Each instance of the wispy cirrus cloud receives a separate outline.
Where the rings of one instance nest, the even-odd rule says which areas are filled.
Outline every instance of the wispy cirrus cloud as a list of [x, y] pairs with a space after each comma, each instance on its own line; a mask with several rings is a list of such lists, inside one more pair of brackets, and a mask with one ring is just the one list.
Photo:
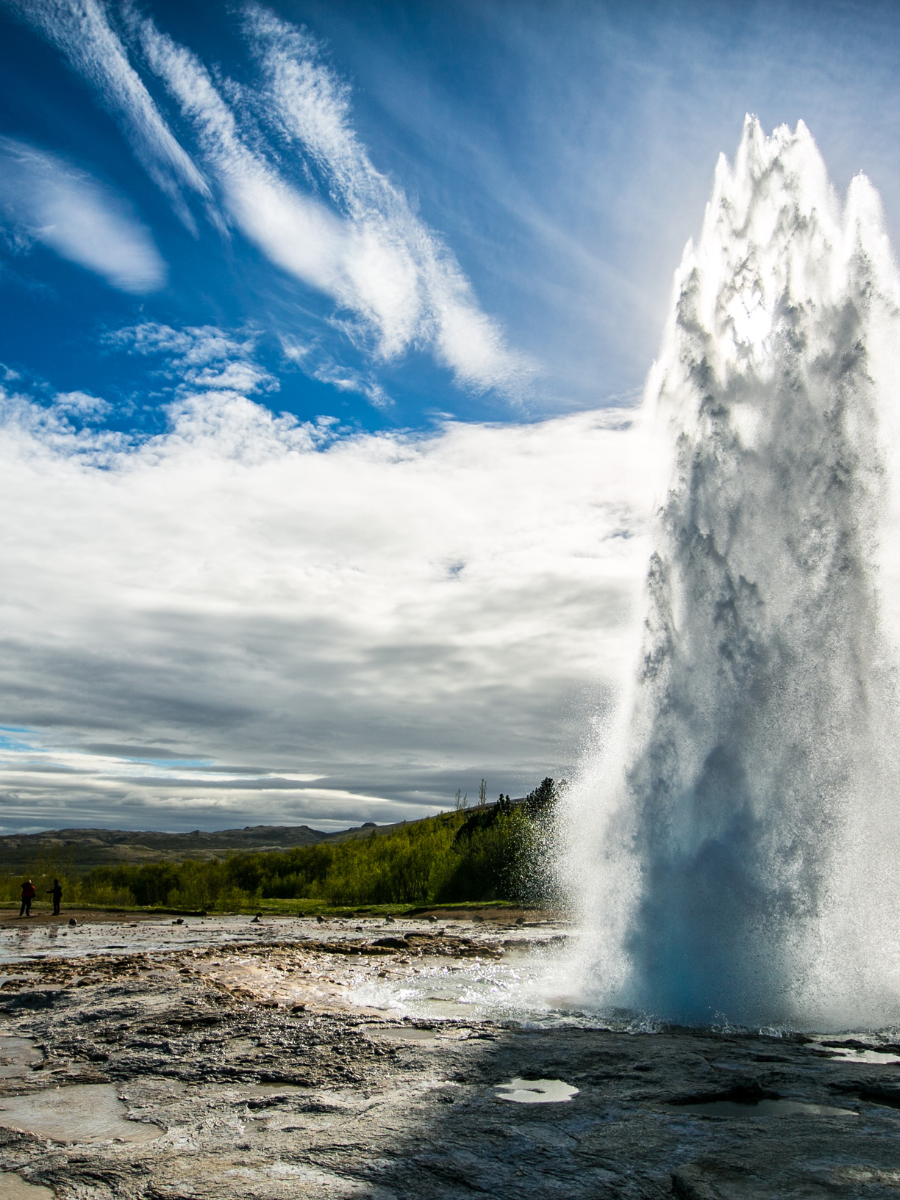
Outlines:
[[112, 190], [59, 157], [15, 139], [2, 137], [0, 141], [0, 219], [22, 250], [35, 242], [45, 245], [60, 256], [102, 276], [113, 287], [136, 295], [162, 288], [168, 271], [148, 229], [140, 222], [128, 204]]
[[313, 40], [260, 9], [253, 9], [248, 21], [267, 83], [260, 109], [302, 150], [328, 179], [331, 204], [297, 187], [242, 136], [239, 119], [198, 57], [159, 30], [148, 17], [138, 23], [147, 63], [158, 74], [194, 126], [203, 155], [224, 196], [225, 207], [239, 228], [274, 264], [333, 298], [356, 319], [355, 333], [369, 339], [377, 359], [388, 360], [414, 347], [430, 347], [463, 386], [519, 393], [533, 372], [525, 357], [508, 349], [498, 326], [479, 308], [470, 285], [441, 239], [416, 217], [402, 192], [376, 171], [351, 127], [345, 91], [329, 69], [319, 62]]
[[[125, 132], [136, 156], [191, 230], [197, 229], [184, 196], [193, 194], [203, 201], [208, 217], [223, 233], [231, 222], [272, 264], [337, 302], [333, 325], [379, 364], [414, 350], [429, 350], [463, 388], [520, 397], [526, 392], [537, 368], [527, 356], [510, 348], [498, 323], [481, 309], [472, 287], [446, 243], [415, 212], [401, 188], [376, 169], [353, 127], [348, 90], [323, 58], [316, 40], [257, 5], [248, 9], [244, 24], [262, 79], [257, 85], [217, 84], [201, 59], [126, 2], [116, 25], [102, 0], [12, 0], [12, 7], [63, 51], [72, 66], [96, 89]], [[128, 54], [162, 80], [193, 132], [203, 171], [176, 137]], [[352, 375], [361, 382], [353, 388], [383, 408], [384, 390], [358, 372], [340, 366], [335, 377], [339, 387]], [[287, 141], [313, 171], [299, 180], [286, 172], [283, 150]], [[309, 372], [319, 379], [330, 369], [321, 363]], [[310, 183], [314, 174], [325, 184], [319, 195]]]
[[340, 366], [331, 361], [319, 361], [311, 372], [313, 378], [334, 387], [340, 392], [349, 392], [363, 395], [373, 407], [380, 409], [389, 409], [395, 403], [379, 383], [370, 375], [366, 376], [349, 368]]
[[321, 48], [315, 39], [256, 4], [248, 7], [247, 27], [266, 80], [267, 112], [276, 118], [284, 135], [310, 157], [328, 181], [331, 192], [349, 219], [353, 248], [346, 267], [361, 308], [381, 332], [381, 352], [387, 357], [417, 341], [430, 343], [463, 385], [506, 389], [523, 385], [534, 368], [523, 355], [510, 351], [498, 326], [480, 310], [470, 285], [443, 241], [415, 214], [402, 190], [376, 169], [352, 126], [349, 91], [322, 60]]
[[169, 198], [179, 217], [192, 231], [196, 231], [196, 224], [183, 196], [185, 188], [209, 203], [212, 197], [208, 184], [189, 155], [177, 140], [132, 64], [120, 37], [110, 24], [107, 9], [96, 0], [11, 0], [11, 7], [61, 49], [73, 67], [98, 90], [106, 105], [124, 128], [136, 156], [153, 180]]
[[150, 66], [160, 76], [181, 107], [184, 116], [192, 121], [201, 150], [223, 192], [227, 210], [241, 229], [274, 263], [316, 288], [334, 294], [340, 294], [346, 232], [340, 219], [317, 200], [290, 187], [262, 157], [249, 148], [241, 137], [236, 117], [214, 84], [208, 70], [194, 54], [158, 30], [148, 18], [140, 22], [143, 45]]

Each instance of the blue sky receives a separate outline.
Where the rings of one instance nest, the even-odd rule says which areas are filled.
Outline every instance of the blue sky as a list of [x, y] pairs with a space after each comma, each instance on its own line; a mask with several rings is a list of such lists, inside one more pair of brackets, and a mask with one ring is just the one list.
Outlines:
[[[0, 723], [17, 731], [7, 755], [6, 824], [225, 825], [265, 817], [260, 779], [292, 797], [272, 818], [332, 826], [434, 810], [460, 787], [512, 791], [572, 767], [598, 699], [620, 678], [644, 558], [645, 458], [628, 424], [658, 345], [681, 248], [699, 229], [718, 154], [733, 154], [748, 110], [767, 128], [806, 120], [840, 192], [861, 169], [879, 189], [894, 242], [900, 223], [900, 16], [893, 4], [462, 3], [105, 4], [98, 0], [7, 0], [0, 4], [0, 369], [4, 392], [6, 644]], [[172, 760], [163, 783], [142, 765]]]
[[[736, 144], [745, 110], [757, 111], [766, 127], [803, 117], [817, 138], [839, 188], [864, 169], [882, 191], [892, 226], [896, 221], [897, 19], [891, 5], [833, 5], [473, 4], [281, 4], [266, 9], [163, 3], [142, 8], [90, 5], [26, 2], [6, 4], [1, 54], [5, 235], [2, 359], [40, 395], [80, 391], [104, 399], [111, 428], [159, 429], [181, 359], [164, 336], [139, 354], [120, 332], [142, 326], [223, 330], [267, 376], [255, 392], [262, 403], [305, 419], [325, 414], [367, 429], [424, 427], [446, 412], [465, 420], [530, 419], [634, 396], [652, 359], [680, 246], [698, 227], [716, 156]], [[330, 247], [331, 263], [293, 261], [274, 212], [252, 220], [266, 183], [333, 222], [333, 238], [355, 233], [377, 244]], [[45, 190], [51, 174], [80, 213], [92, 192], [99, 227], [74, 230], [66, 247], [36, 233], [60, 215], [36, 210], [30, 190]], [[432, 324], [449, 285], [465, 314], [482, 322], [488, 346], [450, 358]], [[211, 105], [190, 112], [172, 86], [179, 53], [233, 126], [224, 145], [210, 130]], [[438, 259], [438, 295], [419, 297], [430, 265], [409, 252], [417, 238]], [[272, 79], [290, 58], [308, 85], [302, 100]], [[117, 243], [92, 263], [79, 251], [78, 238]], [[314, 142], [322, 120], [344, 124], [328, 145]], [[235, 194], [235, 173], [251, 174]]]

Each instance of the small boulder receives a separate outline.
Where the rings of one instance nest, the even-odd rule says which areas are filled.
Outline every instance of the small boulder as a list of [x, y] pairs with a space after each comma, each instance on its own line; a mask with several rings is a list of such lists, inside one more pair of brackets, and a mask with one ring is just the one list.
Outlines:
[[74, 917], [69, 919], [68, 924], [71, 927], [77, 926], [78, 922]]

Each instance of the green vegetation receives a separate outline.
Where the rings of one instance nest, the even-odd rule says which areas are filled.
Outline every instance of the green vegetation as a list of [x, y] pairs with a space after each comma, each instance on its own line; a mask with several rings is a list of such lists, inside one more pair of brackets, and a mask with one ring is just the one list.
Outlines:
[[[494, 805], [486, 805], [483, 781], [479, 806], [468, 810], [458, 799], [455, 811], [402, 825], [387, 833], [371, 832], [368, 836], [277, 851], [231, 853], [221, 859], [98, 866], [84, 874], [73, 872], [58, 850], [42, 856], [28, 872], [43, 900], [56, 876], [63, 884], [65, 905], [240, 911], [257, 904], [278, 910], [370, 906], [398, 906], [506, 901], [533, 903], [541, 900], [535, 867], [547, 839], [558, 789], [553, 780], [547, 779], [519, 805], [503, 795]], [[23, 875], [10, 873], [0, 881], [0, 900], [17, 901]]]

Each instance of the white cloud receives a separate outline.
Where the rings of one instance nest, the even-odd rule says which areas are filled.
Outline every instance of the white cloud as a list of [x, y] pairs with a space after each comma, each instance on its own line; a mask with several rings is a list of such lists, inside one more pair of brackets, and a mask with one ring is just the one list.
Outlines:
[[110, 412], [112, 406], [106, 401], [100, 398], [81, 391], [73, 391], [66, 393], [58, 393], [54, 396], [53, 403], [61, 411], [73, 414], [84, 420], [100, 420]]
[[96, 0], [12, 0], [13, 6], [66, 54], [73, 66], [100, 91], [107, 105], [124, 125], [136, 155], [155, 182], [170, 198], [180, 218], [193, 230], [196, 226], [181, 194], [184, 186], [210, 202], [212, 198], [208, 185], [192, 160], [174, 136], [129, 60], [120, 38], [110, 26], [106, 11]]
[[282, 352], [287, 360], [301, 367], [309, 355], [312, 348], [310, 345], [302, 343], [295, 337], [288, 335], [281, 335], [279, 340], [281, 345]]
[[255, 10], [250, 25], [258, 42], [268, 83], [264, 109], [290, 139], [300, 144], [328, 177], [331, 195], [339, 211], [288, 183], [276, 168], [246, 143], [236, 117], [198, 58], [145, 19], [139, 23], [145, 56], [193, 124], [204, 156], [223, 193], [227, 211], [245, 235], [277, 266], [332, 297], [356, 319], [345, 329], [373, 341], [376, 357], [388, 360], [414, 346], [430, 346], [463, 386], [519, 393], [533, 372], [525, 357], [509, 350], [497, 325], [479, 309], [471, 288], [449, 250], [413, 213], [404, 195], [376, 170], [351, 129], [345, 96], [335, 78], [312, 58], [315, 52], [310, 40], [261, 10]]
[[24, 246], [31, 242], [43, 243], [62, 257], [101, 275], [112, 287], [139, 295], [159, 288], [165, 283], [167, 270], [148, 230], [134, 215], [127, 204], [112, 191], [58, 157], [11, 138], [0, 138], [0, 217]]
[[313, 286], [331, 294], [339, 293], [347, 233], [341, 221], [322, 204], [288, 186], [272, 167], [247, 147], [241, 138], [234, 115], [219, 93], [204, 66], [192, 53], [162, 33], [147, 18], [140, 25], [145, 52], [151, 68], [158, 73], [180, 105], [185, 116], [192, 120], [202, 149], [224, 193], [227, 208], [241, 229], [274, 263]]
[[[316, 41], [257, 6], [251, 9], [246, 22], [266, 80], [262, 94], [245, 93], [261, 117], [277, 126], [279, 136], [297, 144], [327, 180], [328, 203], [291, 183], [259, 147], [259, 137], [247, 141], [236, 116], [200, 60], [125, 3], [123, 10], [125, 32], [140, 39], [147, 64], [162, 80], [194, 128], [202, 155], [221, 192], [226, 214], [274, 265], [331, 297], [351, 318], [336, 323], [383, 362], [415, 348], [430, 348], [463, 387], [520, 396], [536, 371], [527, 357], [508, 348], [499, 325], [481, 310], [470, 284], [447, 246], [414, 212], [403, 192], [374, 167], [351, 125], [347, 90], [321, 60]], [[66, 54], [73, 66], [96, 87], [129, 136], [134, 152], [191, 230], [196, 227], [184, 199], [185, 188], [203, 197], [210, 220], [226, 229], [207, 181], [172, 132], [134, 67], [100, 0], [13, 0], [14, 6]], [[380, 407], [387, 401], [378, 385], [368, 383], [358, 389]], [[228, 95], [239, 98], [242, 90], [229, 81]], [[226, 378], [222, 387], [238, 386]]]
[[279, 380], [253, 360], [257, 339], [253, 332], [244, 332], [239, 339], [214, 326], [186, 327], [180, 330], [154, 322], [146, 322], [139, 325], [126, 327], [107, 333], [103, 340], [105, 344], [147, 357], [158, 357], [164, 362], [155, 372], [175, 382], [175, 390], [182, 395], [200, 389], [231, 391], [245, 395], [279, 390]]
[[417, 341], [431, 342], [461, 383], [478, 388], [520, 389], [533, 374], [533, 364], [507, 348], [498, 325], [480, 310], [470, 285], [446, 245], [414, 214], [404, 193], [375, 168], [351, 125], [348, 91], [321, 60], [316, 40], [255, 4], [249, 8], [248, 22], [267, 78], [272, 107], [286, 136], [301, 145], [324, 173], [348, 215], [353, 232], [353, 247], [346, 268], [357, 297], [356, 305], [379, 331], [381, 353], [387, 358]]
[[[374, 407], [380, 409], [390, 408], [394, 402], [381, 386], [370, 376], [366, 377], [357, 372], [330, 362], [323, 362], [316, 366], [312, 372], [313, 377], [321, 382], [327, 383], [341, 391], [364, 395]], [[292, 357], [289, 352], [287, 357]]]
[[[177, 797], [192, 801], [190, 822], [386, 820], [448, 804], [458, 785], [474, 794], [483, 775], [493, 789], [515, 792], [572, 763], [578, 734], [568, 725], [584, 692], [611, 684], [631, 662], [630, 608], [643, 571], [644, 451], [623, 414], [595, 413], [515, 427], [452, 425], [426, 439], [383, 434], [336, 439], [331, 422], [305, 426], [232, 394], [213, 393], [173, 407], [171, 431], [134, 448], [68, 429], [22, 398], [6, 397], [0, 441], [0, 564], [5, 582], [1, 680], [8, 723], [31, 729], [60, 769], [63, 755], [102, 743], [208, 763], [163, 777], [155, 767], [125, 779], [121, 764], [88, 763], [73, 775], [29, 767], [30, 782], [7, 774], [26, 760], [7, 761], [0, 787], [27, 798], [31, 823], [59, 824], [60, 796], [68, 796], [67, 823], [179, 823]], [[366, 796], [392, 805], [368, 812]], [[287, 776], [318, 776], [313, 786]]]

